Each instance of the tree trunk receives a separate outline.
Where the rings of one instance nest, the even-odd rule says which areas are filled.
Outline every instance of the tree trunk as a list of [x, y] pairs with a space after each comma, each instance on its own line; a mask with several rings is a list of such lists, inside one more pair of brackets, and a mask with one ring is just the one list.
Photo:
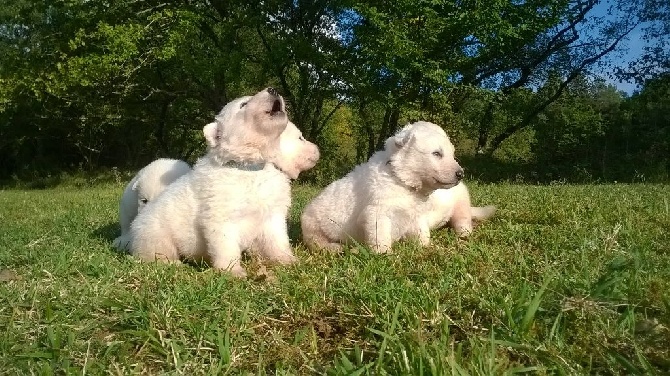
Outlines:
[[165, 155], [169, 155], [169, 151], [165, 139], [165, 129], [167, 121], [167, 114], [170, 104], [173, 100], [167, 100], [162, 103], [160, 112], [159, 119], [155, 133], [156, 138], [161, 151]]
[[396, 106], [386, 108], [381, 128], [376, 141], [374, 148], [368, 151], [368, 156], [371, 156], [375, 152], [382, 149], [387, 138], [394, 134], [397, 129], [400, 112], [399, 108]]
[[486, 150], [488, 140], [488, 136], [490, 131], [492, 127], [493, 119], [493, 113], [495, 104], [492, 100], [489, 104], [485, 113], [482, 117], [480, 121], [478, 140], [477, 147], [477, 154], [483, 154]]

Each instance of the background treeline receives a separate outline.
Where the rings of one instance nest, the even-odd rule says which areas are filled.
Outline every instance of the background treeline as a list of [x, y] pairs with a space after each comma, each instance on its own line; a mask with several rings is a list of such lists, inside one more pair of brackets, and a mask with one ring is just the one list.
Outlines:
[[[6, 0], [0, 8], [0, 180], [26, 179], [69, 170], [135, 169], [157, 157], [168, 156], [192, 161], [205, 150], [200, 130], [227, 101], [273, 84], [287, 99], [292, 120], [321, 147], [323, 159], [307, 178], [323, 183], [337, 177], [379, 148], [385, 138], [407, 122], [422, 119], [445, 125], [472, 176], [483, 180], [524, 178], [534, 181], [667, 180], [670, 155], [670, 2], [659, 0], [533, 0], [447, 1], [433, 0], [359, 1], [353, 0], [185, 1]], [[643, 53], [624, 70], [606, 66], [627, 38], [634, 44], [646, 41]], [[628, 97], [592, 73], [607, 72], [614, 77], [638, 80], [641, 90]]]

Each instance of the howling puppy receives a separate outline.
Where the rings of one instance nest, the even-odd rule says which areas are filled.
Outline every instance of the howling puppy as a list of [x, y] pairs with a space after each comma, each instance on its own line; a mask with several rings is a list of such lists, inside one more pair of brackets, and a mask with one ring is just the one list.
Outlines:
[[119, 213], [121, 229], [121, 235], [114, 240], [113, 245], [121, 250], [127, 250], [129, 246], [129, 238], [130, 224], [147, 203], [154, 200], [167, 186], [190, 171], [190, 167], [187, 163], [180, 160], [162, 158], [152, 162], [140, 170], [127, 185], [122, 195], [119, 207]]
[[297, 177], [300, 171], [313, 167], [318, 159], [318, 150], [315, 145], [306, 142], [295, 126], [288, 122], [283, 99], [271, 88], [250, 97], [238, 98], [225, 106], [214, 122], [205, 126], [203, 130], [208, 146], [208, 153], [197, 161], [192, 171], [171, 185], [132, 222], [131, 229], [131, 253], [144, 260], [174, 262], [182, 259], [203, 260], [214, 268], [227, 270], [239, 277], [247, 275], [240, 263], [242, 250], [251, 250], [270, 260], [285, 264], [296, 261], [289, 243], [286, 221], [290, 200], [290, 177]]
[[438, 189], [447, 189], [458, 185], [463, 176], [463, 170], [454, 158], [454, 148], [443, 129], [433, 123], [418, 122], [409, 125], [396, 135], [387, 140], [385, 149], [376, 153], [364, 164], [358, 166], [345, 177], [330, 184], [307, 206], [301, 217], [303, 239], [308, 247], [337, 250], [350, 239], [370, 245], [376, 252], [388, 252], [395, 241], [405, 237], [417, 237], [423, 246], [430, 244], [430, 225], [422, 209], [431, 193]]

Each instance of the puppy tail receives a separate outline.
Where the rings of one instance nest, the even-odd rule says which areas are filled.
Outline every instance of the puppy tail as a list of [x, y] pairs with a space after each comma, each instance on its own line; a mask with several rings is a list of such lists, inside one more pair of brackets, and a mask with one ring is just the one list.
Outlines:
[[494, 215], [496, 211], [496, 206], [492, 205], [481, 207], [471, 207], [472, 220], [480, 222], [488, 219]]

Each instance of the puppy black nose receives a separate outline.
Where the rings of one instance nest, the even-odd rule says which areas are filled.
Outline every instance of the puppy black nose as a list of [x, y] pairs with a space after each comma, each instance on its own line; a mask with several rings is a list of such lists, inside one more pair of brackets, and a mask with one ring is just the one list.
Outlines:
[[455, 174], [457, 179], [460, 180], [462, 180], [464, 176], [464, 172], [462, 168], [458, 170], [457, 170]]
[[268, 93], [269, 93], [274, 96], [278, 96], [278, 93], [276, 89], [271, 87], [270, 87], [268, 88], [267, 89]]

